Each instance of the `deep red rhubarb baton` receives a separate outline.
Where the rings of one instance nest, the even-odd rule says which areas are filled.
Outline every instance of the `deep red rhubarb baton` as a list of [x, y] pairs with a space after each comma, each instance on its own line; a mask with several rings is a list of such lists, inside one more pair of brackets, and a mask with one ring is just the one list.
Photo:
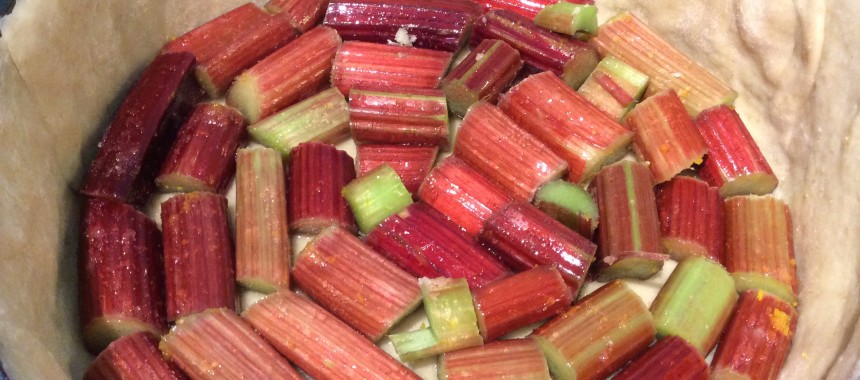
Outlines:
[[192, 68], [195, 61], [193, 55], [185, 52], [158, 55], [144, 71], [124, 100], [99, 144], [99, 151], [89, 170], [81, 191], [84, 196], [117, 200], [138, 205], [145, 204], [156, 187], [154, 180], [180, 127], [191, 113], [195, 104], [203, 97], [204, 93], [192, 76]]
[[[481, 4], [485, 11], [489, 11], [495, 9], [503, 9], [512, 11], [531, 19], [532, 19], [537, 15], [539, 11], [548, 5], [553, 4], [558, 2], [558, 0], [479, 0], [478, 3]], [[594, 4], [594, 0], [570, 0], [571, 3], [584, 4]]]
[[716, 262], [723, 263], [725, 244], [724, 215], [724, 203], [717, 187], [709, 187], [707, 183], [691, 177], [678, 176], [656, 188], [656, 199], [661, 231], [661, 243], [664, 252], [670, 255], [676, 260], [694, 256], [706, 257]]
[[340, 226], [354, 233], [357, 229], [353, 215], [341, 193], [344, 187], [356, 177], [355, 167], [352, 159], [347, 153], [327, 144], [310, 142], [300, 144], [292, 150], [289, 168], [289, 200], [290, 230], [305, 234], [316, 234], [331, 226]]
[[584, 97], [615, 120], [621, 122], [629, 111], [635, 106], [644, 93], [649, 81], [649, 77], [619, 59], [608, 55], [601, 61], [583, 84], [577, 91]]
[[682, 338], [675, 336], [671, 336], [660, 340], [652, 346], [641, 356], [635, 360], [627, 367], [612, 378], [616, 380], [674, 380], [678, 379], [699, 380], [707, 380], [709, 375], [708, 364], [699, 352]]
[[184, 380], [188, 378], [172, 365], [166, 362], [158, 348], [158, 338], [146, 332], [139, 332], [120, 338], [112, 343], [96, 357], [83, 376], [83, 380], [113, 380], [117, 379], [140, 380]]
[[437, 89], [389, 88], [370, 88], [362, 86], [356, 86], [349, 91], [349, 108], [350, 128], [353, 138], [357, 143], [396, 144], [414, 144], [447, 146], [449, 141], [448, 116], [445, 93]]
[[492, 379], [508, 378], [519, 379], [550, 380], [549, 370], [545, 359], [537, 343], [529, 339], [515, 339], [495, 342], [483, 346], [446, 353], [439, 357], [437, 369], [439, 380]]
[[163, 234], [167, 298], [167, 316], [170, 321], [211, 308], [224, 308], [235, 309], [235, 278], [233, 256], [233, 245], [229, 233], [226, 198], [216, 194], [195, 192], [173, 196], [161, 204], [161, 214]]
[[597, 205], [591, 195], [581, 187], [562, 180], [556, 180], [545, 184], [539, 188], [534, 200], [534, 205], [545, 213], [586, 238], [591, 239], [599, 221], [599, 214]]
[[90, 199], [84, 205], [79, 253], [81, 305], [81, 318], [84, 342], [88, 350], [97, 352], [119, 337], [139, 331], [146, 331], [160, 336], [167, 328], [165, 308], [161, 234], [154, 222], [130, 206], [113, 201]]
[[439, 147], [433, 146], [391, 145], [376, 144], [358, 145], [356, 154], [358, 170], [358, 175], [362, 176], [382, 165], [387, 164], [396, 172], [409, 192], [415, 194], [432, 168], [438, 155]]
[[380, 88], [411, 88], [428, 89], [437, 88], [451, 61], [452, 53], [419, 48], [354, 41], [348, 41], [341, 46], [335, 57], [331, 73], [331, 83], [345, 95], [349, 94], [352, 87], [357, 86], [364, 86]]
[[293, 26], [301, 32], [305, 32], [311, 29], [321, 21], [325, 13], [327, 1], [323, 0], [271, 0], [264, 6], [267, 11], [274, 14], [281, 14], [290, 19]]
[[485, 39], [475, 46], [466, 57], [451, 70], [443, 80], [443, 86], [449, 107], [453, 113], [461, 117], [465, 115], [470, 106], [482, 100], [495, 104], [500, 93], [511, 84], [523, 66], [523, 62], [518, 51], [503, 41], [492, 39]]

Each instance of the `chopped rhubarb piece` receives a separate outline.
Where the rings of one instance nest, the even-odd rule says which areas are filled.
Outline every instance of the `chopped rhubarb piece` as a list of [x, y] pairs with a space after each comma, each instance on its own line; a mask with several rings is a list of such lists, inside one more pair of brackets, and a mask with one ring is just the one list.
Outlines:
[[721, 104], [731, 104], [737, 96], [735, 92], [706, 70], [672, 46], [632, 14], [623, 13], [614, 17], [600, 26], [596, 37], [590, 41], [598, 50], [602, 56], [615, 56], [651, 78], [645, 94], [646, 98], [669, 89], [676, 91], [680, 96], [687, 111], [691, 116], [695, 116], [705, 109]]
[[690, 257], [685, 259], [677, 266], [663, 286], [650, 307], [657, 330], [658, 337], [679, 336], [695, 347], [703, 356], [707, 355], [716, 344], [719, 337], [732, 312], [737, 300], [737, 294], [731, 275], [719, 264], [702, 257]]
[[542, 211], [559, 222], [588, 239], [592, 238], [594, 232], [598, 225], [599, 217], [598, 207], [591, 195], [581, 187], [562, 180], [556, 180], [547, 183], [540, 187], [535, 197], [534, 204]]
[[711, 379], [719, 380], [738, 379], [777, 379], [790, 349], [792, 339], [796, 329], [798, 314], [793, 307], [776, 296], [762, 291], [747, 290], [741, 293], [736, 309], [716, 350], [712, 364]]
[[581, 85], [599, 62], [599, 57], [595, 48], [584, 42], [566, 37], [535, 25], [530, 19], [513, 12], [505, 10], [493, 10], [483, 15], [476, 23], [471, 42], [473, 47], [485, 39], [495, 39], [503, 41], [519, 51], [525, 64], [533, 71], [550, 71], [562, 78], [567, 85], [575, 89]]
[[531, 201], [539, 187], [545, 183], [559, 178], [566, 172], [567, 164], [563, 159], [555, 154], [540, 141], [520, 127], [493, 105], [483, 101], [472, 106], [458, 129], [454, 151], [454, 155], [479, 171], [518, 201]]
[[161, 213], [164, 247], [168, 320], [173, 321], [190, 314], [197, 313], [209, 308], [224, 308], [235, 309], [235, 279], [233, 258], [234, 254], [228, 226], [227, 201], [225, 197], [209, 193], [196, 192], [174, 196], [161, 204]]
[[345, 95], [349, 94], [352, 87], [357, 86], [363, 86], [379, 88], [409, 88], [430, 89], [439, 87], [442, 78], [448, 67], [452, 57], [451, 53], [425, 49], [354, 41], [349, 41], [342, 44], [335, 57], [331, 74], [331, 83]]
[[548, 71], [530, 76], [515, 86], [501, 98], [498, 107], [522, 128], [529, 132], [569, 163], [568, 179], [572, 182], [584, 183], [591, 179], [603, 165], [614, 162], [624, 156], [633, 137], [633, 133], [620, 125], [566, 85], [556, 76]]
[[740, 118], [736, 111], [727, 106], [722, 105], [702, 111], [695, 121], [697, 127], [708, 146], [709, 152], [702, 165], [700, 175], [712, 186], [718, 187], [723, 197], [751, 194], [762, 195], [769, 194], [776, 188], [778, 181], [756, 143]]
[[439, 148], [435, 146], [382, 145], [372, 144], [374, 145], [361, 145], [357, 146], [358, 175], [362, 176], [384, 164], [391, 166], [401, 179], [409, 192], [415, 194], [432, 168], [438, 154]]
[[388, 336], [396, 353], [402, 362], [407, 362], [437, 355], [446, 351], [441, 347], [432, 330], [428, 327], [402, 333], [393, 334]]
[[468, 233], [473, 236], [477, 235], [483, 227], [484, 221], [503, 205], [511, 201], [511, 197], [457, 157], [448, 157], [440, 162], [430, 173], [417, 192], [419, 198], [446, 216]]
[[121, 338], [108, 345], [91, 364], [83, 376], [83, 380], [113, 380], [117, 379], [138, 380], [183, 380], [187, 378], [184, 374], [164, 360], [158, 348], [158, 339], [146, 332], [138, 332]]
[[352, 212], [342, 194], [342, 190], [348, 183], [356, 178], [355, 166], [352, 158], [347, 153], [327, 144], [311, 142], [300, 144], [292, 150], [289, 168], [290, 177], [289, 186], [289, 200], [290, 230], [306, 234], [316, 234], [329, 227], [337, 225], [353, 232], [357, 230]]
[[474, 290], [510, 274], [509, 270], [494, 256], [461, 230], [446, 217], [424, 203], [418, 202], [411, 205], [399, 213], [391, 216], [385, 220], [367, 236], [366, 243], [408, 272], [417, 277], [433, 277], [464, 278]]
[[607, 56], [601, 61], [579, 89], [578, 93], [615, 120], [620, 122], [635, 105], [638, 100], [642, 97], [649, 82], [649, 77], [615, 57]]
[[540, 266], [492, 283], [475, 291], [473, 296], [478, 318], [478, 325], [485, 342], [496, 340], [503, 335], [522, 327], [553, 317], [568, 309], [575, 296], [555, 266]]
[[573, 36], [580, 32], [591, 35], [595, 34], [597, 27], [597, 6], [564, 1], [560, 1], [556, 3], [548, 5], [541, 9], [534, 18], [535, 24], [553, 31]]
[[695, 163], [701, 163], [703, 157], [708, 151], [708, 147], [689, 116], [684, 109], [680, 99], [674, 91], [670, 90], [651, 96], [635, 107], [627, 116], [625, 122], [628, 127], [635, 132], [633, 148], [640, 161], [648, 162], [656, 184], [661, 183], [669, 180], [677, 174], [690, 167]]
[[[481, 4], [485, 11], [489, 11], [495, 9], [503, 9], [515, 12], [532, 20], [545, 6], [558, 2], [558, 0], [479, 0], [478, 3]], [[571, 3], [594, 5], [594, 0], [570, 0]]]
[[495, 342], [482, 346], [444, 354], [439, 358], [437, 370], [440, 380], [492, 379], [521, 379], [550, 380], [549, 370], [545, 359], [537, 343], [529, 339], [515, 339]]
[[336, 143], [346, 138], [349, 133], [349, 107], [344, 98], [335, 88], [329, 88], [257, 123], [249, 126], [248, 131], [252, 138], [261, 144], [279, 151], [288, 159], [292, 149], [304, 142], [313, 141], [325, 143]]
[[181, 36], [165, 45], [163, 52], [187, 52], [193, 54], [197, 61], [195, 72], [198, 80], [211, 98], [222, 96], [237, 75], [297, 37], [298, 33], [290, 18], [279, 15], [269, 15], [253, 4], [246, 4], [211, 21]]
[[[323, 24], [337, 30], [344, 40], [354, 40], [379, 43], [399, 43], [407, 46], [452, 52], [456, 52], [463, 46], [471, 31], [475, 21], [481, 14], [480, 5], [468, 0], [435, 0], [431, 1], [413, 0], [333, 0], [329, 2]], [[398, 38], [399, 30], [404, 30], [407, 34], [405, 38]]]
[[164, 357], [175, 363], [185, 372], [195, 379], [302, 379], [295, 369], [255, 332], [251, 326], [232, 311], [225, 309], [210, 309], [200, 313], [188, 316], [178, 320], [170, 332], [161, 339], [160, 348]]
[[797, 293], [798, 289], [792, 231], [792, 222], [789, 207], [783, 201], [771, 196], [737, 196], [726, 200], [725, 208], [726, 244], [725, 259], [726, 267], [733, 275], [738, 291], [753, 289], [763, 289], [776, 295], [793, 305], [797, 305]]
[[291, 252], [290, 239], [288, 233], [288, 224], [284, 170], [280, 154], [274, 150], [266, 148], [240, 149], [237, 156], [236, 191], [236, 274], [237, 282], [244, 287], [264, 293], [272, 293], [282, 287], [288, 289]]
[[312, 302], [305, 298], [290, 292], [282, 292], [268, 296], [243, 312], [243, 317], [268, 341], [283, 355], [311, 376], [318, 379], [336, 378], [351, 379], [419, 379], [419, 377], [340, 320]]
[[350, 127], [353, 139], [358, 143], [407, 144], [448, 145], [449, 136], [448, 125], [448, 112], [445, 95], [441, 90], [433, 89], [391, 88], [375, 89], [358, 86], [352, 88], [349, 93], [349, 105]]
[[360, 231], [365, 234], [369, 233], [381, 222], [391, 215], [400, 211], [412, 203], [412, 197], [398, 175], [390, 165], [384, 164], [352, 181], [343, 188], [342, 193], [354, 215]]
[[292, 274], [297, 286], [309, 296], [342, 320], [373, 341], [377, 341], [396, 323], [416, 309], [421, 304], [421, 293], [417, 279], [404, 271], [372, 250], [349, 232], [339, 227], [332, 227], [322, 232], [303, 249], [296, 259]]
[[708, 380], [709, 373], [708, 364], [696, 348], [692, 346], [683, 339], [675, 336], [670, 336], [660, 340], [641, 356], [635, 360], [625, 369], [613, 377], [614, 380], [675, 380], [679, 379], [696, 380]]
[[551, 265], [555, 264], [574, 294], [578, 294], [587, 274], [597, 248], [594, 243], [574, 232], [530, 204], [514, 202], [502, 207], [488, 219], [485, 227], [480, 236], [481, 240], [492, 247], [501, 255], [503, 260], [516, 270], [526, 270], [539, 265]]
[[205, 103], [197, 106], [189, 119], [179, 131], [178, 136], [155, 181], [161, 189], [167, 192], [180, 192], [203, 191], [220, 193], [225, 191], [231, 180], [235, 169], [235, 153], [245, 133], [245, 124], [241, 114], [231, 108], [215, 103]]
[[696, 256], [705, 257], [720, 263], [724, 262], [725, 237], [724, 222], [724, 202], [717, 188], [709, 187], [707, 183], [691, 177], [679, 176], [666, 183], [659, 185], [656, 190], [656, 198], [661, 230], [661, 243], [663, 251], [679, 261], [687, 257]]
[[443, 80], [443, 86], [449, 107], [453, 113], [461, 117], [465, 115], [471, 105], [483, 100], [493, 103], [497, 101], [499, 94], [511, 84], [523, 66], [523, 62], [518, 51], [503, 41], [492, 39], [486, 39], [477, 44], [464, 59], [451, 70]]
[[90, 199], [85, 202], [83, 214], [79, 256], [80, 271], [81, 315], [84, 343], [89, 351], [98, 352], [119, 337], [139, 331], [147, 331], [160, 336], [167, 328], [165, 309], [161, 235], [155, 223], [129, 205], [107, 200]]
[[645, 351], [656, 335], [651, 315], [640, 297], [623, 282], [617, 280], [608, 283], [587, 296], [566, 312], [535, 330], [531, 335], [540, 345], [554, 377], [561, 380], [574, 379], [580, 380], [603, 379], [624, 365], [630, 360]]
[[318, 89], [325, 81], [332, 67], [332, 60], [341, 42], [340, 38], [334, 30], [326, 27], [318, 26], [271, 54], [237, 77], [229, 91], [227, 98], [227, 103], [239, 109], [249, 123], [254, 123], [291, 105], [304, 96]]
[[631, 161], [624, 161], [606, 167], [595, 177], [592, 187], [598, 206], [600, 218], [600, 227], [597, 231], [598, 235], [598, 277], [601, 281], [623, 277], [639, 279], [648, 279], [660, 270], [668, 256], [660, 254], [660, 230], [651, 173], [645, 165]]
[[324, 15], [327, 2], [326, 0], [270, 0], [265, 6], [266, 10], [274, 14], [281, 14], [290, 19], [293, 26], [301, 32], [306, 32], [318, 24], [322, 19]]
[[194, 57], [187, 53], [160, 54], [145, 70], [126, 97], [99, 144], [99, 151], [89, 170], [81, 192], [85, 196], [109, 199], [140, 205], [145, 204], [156, 187], [154, 180], [180, 127], [191, 113], [195, 104], [205, 95], [191, 75]]

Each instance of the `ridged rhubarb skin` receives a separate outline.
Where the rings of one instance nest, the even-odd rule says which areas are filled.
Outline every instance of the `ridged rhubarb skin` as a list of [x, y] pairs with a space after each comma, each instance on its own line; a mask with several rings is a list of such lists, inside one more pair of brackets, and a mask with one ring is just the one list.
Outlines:
[[353, 139], [360, 144], [368, 143], [389, 144], [414, 144], [447, 146], [449, 141], [448, 118], [448, 111], [444, 92], [437, 89], [383, 88], [370, 88], [362, 86], [354, 86], [349, 93], [349, 106], [350, 128]]
[[468, 283], [462, 278], [453, 279], [444, 277], [435, 279], [421, 278], [419, 282], [423, 298], [424, 309], [433, 334], [441, 346], [446, 346], [441, 352], [446, 352], [483, 345], [483, 340], [479, 331], [474, 302]]
[[506, 205], [492, 215], [480, 235], [481, 241], [493, 248], [502, 257], [503, 261], [516, 270], [522, 271], [541, 265], [556, 265], [562, 276], [571, 289], [574, 295], [578, 295], [583, 283], [587, 276], [597, 248], [595, 244], [564, 226], [529, 203], [514, 202]]
[[612, 56], [606, 56], [599, 64], [577, 91], [584, 97], [615, 120], [621, 122], [627, 114], [642, 97], [649, 82], [649, 77], [626, 63]]
[[235, 153], [245, 134], [245, 124], [241, 114], [232, 108], [215, 103], [205, 103], [197, 106], [186, 123], [181, 128], [156, 180], [160, 189], [166, 192], [179, 192], [202, 191], [223, 193], [229, 184], [235, 171]]
[[662, 183], [669, 180], [682, 171], [690, 167], [695, 163], [701, 163], [704, 156], [708, 151], [708, 147], [692, 120], [684, 109], [681, 101], [677, 94], [671, 90], [651, 95], [629, 112], [625, 120], [625, 125], [634, 132], [634, 140], [633, 149], [640, 161], [649, 163], [649, 167], [652, 171], [655, 183]]
[[271, 0], [264, 6], [267, 11], [274, 14], [281, 14], [291, 19], [292, 25], [299, 31], [303, 33], [309, 30], [318, 24], [324, 16], [327, 2], [326, 0]]
[[535, 196], [534, 205], [539, 209], [575, 232], [590, 240], [599, 222], [599, 214], [597, 205], [590, 193], [578, 186], [563, 180], [556, 180], [547, 183], [539, 188]]
[[167, 317], [170, 321], [211, 308], [221, 307], [235, 310], [235, 291], [234, 250], [228, 226], [227, 201], [225, 197], [209, 193], [194, 192], [174, 196], [161, 204], [161, 213], [164, 248], [167, 302]]
[[534, 18], [535, 24], [556, 32], [572, 36], [579, 34], [592, 35], [597, 31], [597, 8], [592, 4], [581, 4], [565, 1], [560, 1], [553, 4], [550, 4], [541, 9]]
[[497, 108], [482, 100], [471, 107], [459, 127], [453, 154], [479, 171], [518, 201], [531, 201], [539, 187], [545, 183], [562, 177], [568, 168], [567, 163], [536, 138], [521, 128]]
[[281, 292], [267, 297], [247, 309], [243, 314], [243, 318], [252, 324], [257, 332], [282, 354], [311, 376], [318, 379], [420, 379], [417, 375], [398, 362], [371, 342], [334, 316], [304, 297], [288, 292]]
[[118, 379], [135, 380], [187, 380], [186, 376], [176, 368], [164, 360], [158, 348], [158, 338], [146, 332], [139, 332], [120, 338], [112, 343], [92, 362], [83, 376], [83, 380], [114, 380]]
[[400, 28], [405, 29], [409, 36], [411, 46], [441, 51], [456, 52], [465, 44], [475, 21], [482, 13], [479, 5], [469, 0], [436, 0], [432, 1], [412, 0], [331, 0], [328, 6], [323, 24], [336, 30], [344, 39], [384, 44], [392, 41], [404, 43], [394, 37]]
[[129, 205], [107, 200], [89, 199], [84, 202], [79, 248], [81, 320], [85, 346], [92, 352], [99, 352], [111, 342], [123, 336], [139, 331], [146, 331], [158, 335], [167, 330], [164, 291], [164, 265], [162, 259], [162, 237], [155, 223]]
[[391, 216], [384, 221], [366, 237], [365, 242], [384, 256], [414, 276], [433, 278], [437, 277], [464, 278], [474, 290], [509, 275], [510, 271], [491, 253], [482, 247], [450, 220], [425, 203], [418, 202], [411, 205], [399, 213]]
[[478, 325], [485, 342], [493, 341], [508, 333], [517, 329], [555, 316], [567, 310], [576, 297], [558, 270], [555, 266], [541, 266], [514, 275], [492, 283], [475, 291], [473, 296], [478, 318]]
[[284, 170], [280, 154], [274, 150], [266, 148], [240, 149], [237, 155], [236, 192], [236, 280], [243, 287], [265, 293], [272, 293], [281, 288], [289, 288], [289, 277], [290, 261], [292, 252], [289, 231]]
[[605, 280], [625, 277], [629, 278], [646, 279], [657, 273], [668, 256], [660, 254], [660, 229], [651, 173], [645, 165], [631, 161], [624, 161], [606, 167], [595, 177], [591, 188], [597, 202], [600, 216], [600, 226], [597, 230], [598, 252], [598, 278]]
[[319, 26], [308, 31], [286, 45], [272, 53], [236, 78], [227, 96], [227, 103], [241, 111], [247, 121], [252, 124], [273, 114], [280, 110], [293, 104], [298, 100], [319, 88], [325, 81], [332, 68], [332, 60], [341, 44], [341, 40], [336, 31], [330, 28]]
[[529, 339], [515, 339], [495, 342], [478, 347], [447, 353], [439, 357], [437, 369], [440, 380], [491, 379], [519, 379], [550, 380], [549, 370], [545, 359], [537, 343]]
[[506, 89], [514, 80], [522, 68], [523, 62], [518, 51], [503, 41], [492, 39], [485, 39], [475, 46], [464, 59], [451, 70], [443, 80], [442, 87], [447, 98], [448, 106], [454, 114], [463, 117], [471, 106], [479, 101], [485, 101], [495, 104], [500, 93]]
[[703, 257], [690, 257], [683, 260], [675, 269], [661, 288], [650, 308], [657, 330], [658, 337], [679, 336], [695, 347], [704, 357], [712, 350], [730, 317], [738, 297], [732, 277], [721, 265]]
[[707, 109], [699, 114], [695, 121], [697, 127], [708, 146], [709, 152], [701, 167], [700, 176], [712, 186], [718, 187], [723, 197], [752, 194], [763, 195], [771, 193], [778, 184], [778, 180], [753, 138], [735, 110], [725, 105]]
[[193, 77], [192, 70], [195, 60], [193, 55], [186, 53], [171, 53], [158, 55], [144, 71], [124, 100], [99, 144], [99, 151], [88, 172], [81, 191], [82, 195], [96, 198], [111, 199], [136, 205], [144, 205], [156, 187], [154, 180], [173, 143], [179, 129], [191, 113], [196, 103], [204, 97], [204, 93]]
[[357, 228], [352, 212], [342, 194], [342, 190], [348, 183], [357, 177], [353, 160], [347, 153], [327, 144], [313, 142], [301, 143], [292, 150], [289, 166], [289, 200], [290, 230], [301, 234], [316, 234], [331, 226], [339, 226], [355, 233]]
[[211, 309], [180, 319], [167, 335], [163, 337], [159, 346], [164, 357], [177, 365], [194, 379], [283, 379], [298, 380], [303, 379], [289, 363], [258, 335], [250, 325], [231, 310], [223, 309]]
[[410, 193], [415, 194], [435, 163], [439, 150], [436, 146], [385, 145], [378, 144], [357, 145], [357, 156], [358, 175], [362, 176], [384, 164], [390, 165], [399, 176]]
[[616, 280], [606, 284], [584, 298], [566, 312], [536, 329], [530, 336], [540, 344], [554, 378], [562, 380], [573, 379], [580, 380], [603, 379], [646, 350], [655, 337], [655, 329], [650, 313], [640, 297], [623, 282]]
[[[558, 0], [479, 0], [478, 2], [486, 12], [496, 9], [502, 9], [512, 11], [526, 17], [531, 20], [536, 16], [538, 12], [546, 6], [558, 2]], [[572, 3], [583, 4], [594, 4], [594, 0], [567, 0]]]
[[348, 95], [352, 87], [361, 86], [380, 88], [408, 88], [429, 89], [438, 88], [452, 58], [452, 53], [426, 49], [355, 41], [347, 41], [342, 44], [335, 57], [331, 73], [331, 83], [340, 90], [342, 94]]
[[506, 203], [512, 201], [512, 197], [499, 188], [482, 175], [459, 158], [452, 156], [443, 160], [432, 170], [418, 190], [418, 198], [449, 218], [471, 236], [476, 236], [482, 229], [485, 221], [495, 212]]
[[237, 75], [297, 37], [298, 32], [289, 18], [278, 15], [269, 15], [254, 4], [246, 4], [190, 31], [165, 45], [163, 52], [186, 52], [194, 54], [197, 61], [195, 72], [198, 81], [212, 99], [222, 96]]
[[763, 379], [768, 380], [777, 379], [790, 348], [792, 339], [796, 329], [798, 313], [792, 306], [772, 294], [761, 291], [749, 290], [741, 293], [736, 309], [731, 321], [728, 325], [714, 356], [711, 371], [711, 379], [719, 380], [738, 379]]
[[545, 72], [529, 76], [501, 97], [498, 107], [522, 128], [544, 143], [555, 153], [567, 161], [569, 166], [567, 179], [575, 183], [585, 183], [591, 179], [603, 165], [614, 162], [624, 156], [633, 138], [633, 133], [620, 125], [566, 85], [554, 73]]
[[707, 258], [719, 263], [724, 263], [725, 237], [724, 202], [717, 187], [711, 187], [703, 181], [691, 177], [679, 176], [658, 186], [655, 190], [661, 233], [661, 243], [663, 251], [678, 261], [688, 257], [698, 256]]
[[339, 318], [373, 341], [377, 341], [396, 323], [416, 309], [421, 303], [421, 291], [418, 285], [418, 279], [407, 273], [371, 249], [348, 231], [338, 227], [331, 227], [321, 233], [305, 247], [297, 257], [292, 275], [299, 289]]
[[476, 23], [470, 44], [474, 46], [486, 39], [495, 39], [503, 41], [519, 51], [524, 62], [529, 70], [534, 72], [549, 71], [562, 78], [566, 85], [574, 89], [578, 88], [586, 79], [599, 62], [599, 57], [595, 48], [584, 42], [554, 33], [538, 26], [530, 19], [508, 10], [493, 10], [484, 14]]
[[797, 305], [798, 284], [797, 280], [793, 238], [792, 220], [788, 205], [783, 201], [772, 196], [738, 196], [726, 199], [725, 210], [726, 245], [725, 258], [726, 267], [733, 275], [738, 291], [753, 289], [762, 289], [775, 294], [794, 306]]
[[650, 77], [650, 81], [645, 93], [645, 99], [670, 88], [679, 94], [688, 113], [694, 117], [707, 108], [722, 104], [731, 105], [737, 96], [736, 92], [663, 39], [640, 20], [630, 13], [625, 11], [599, 26], [597, 35], [589, 42], [600, 51], [601, 56], [613, 56], [627, 63]]
[[342, 193], [354, 215], [360, 232], [367, 235], [380, 223], [391, 215], [398, 212], [412, 204], [413, 200], [411, 195], [398, 175], [390, 165], [383, 164], [362, 176], [352, 181], [343, 188]]
[[682, 338], [674, 336], [670, 336], [660, 340], [652, 346], [641, 356], [635, 360], [623, 370], [614, 376], [612, 380], [675, 380], [679, 379], [696, 380], [709, 380], [709, 371], [708, 364], [699, 352]]

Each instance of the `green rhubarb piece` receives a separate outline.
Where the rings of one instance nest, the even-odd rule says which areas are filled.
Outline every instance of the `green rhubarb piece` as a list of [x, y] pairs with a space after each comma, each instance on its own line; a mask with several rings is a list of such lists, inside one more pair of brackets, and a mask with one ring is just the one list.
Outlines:
[[388, 336], [391, 341], [395, 351], [401, 360], [407, 362], [439, 354], [438, 349], [438, 341], [430, 328], [424, 328], [416, 330], [397, 334], [392, 334]]
[[729, 320], [738, 297], [732, 276], [719, 264], [702, 257], [693, 256], [686, 259], [679, 264], [661, 289], [651, 306], [651, 310], [657, 330], [658, 337], [675, 336], [681, 337], [698, 349], [705, 357], [715, 345], [725, 325]]
[[798, 301], [791, 287], [783, 282], [776, 279], [765, 274], [753, 272], [738, 272], [732, 274], [737, 291], [740, 292], [759, 289], [764, 290], [777, 296], [783, 300], [796, 307], [798, 305]]
[[439, 342], [449, 344], [460, 342], [460, 348], [479, 346], [484, 343], [480, 333], [471, 292], [467, 282], [464, 278], [451, 279], [447, 278], [439, 278], [433, 279], [423, 278], [419, 280], [424, 298], [424, 308], [433, 332]]
[[547, 5], [535, 16], [534, 21], [538, 25], [557, 32], [573, 36], [578, 32], [584, 32], [590, 34], [594, 34], [597, 29], [597, 8], [593, 5], [577, 4], [564, 1], [558, 3]]
[[601, 61], [579, 89], [578, 92], [600, 109], [617, 120], [622, 121], [628, 112], [636, 105], [638, 100], [642, 97], [649, 82], [649, 77], [621, 60], [611, 56], [607, 56]]
[[566, 226], [584, 236], [590, 238], [597, 227], [599, 218], [598, 206], [591, 195], [579, 186], [563, 180], [556, 180], [547, 183], [540, 188], [535, 197], [535, 206]]
[[640, 99], [644, 93], [649, 81], [649, 77], [645, 74], [622, 61], [612, 56], [607, 56], [598, 64], [596, 69], [608, 75], [625, 88], [636, 89], [636, 91], [629, 94], [635, 99]]
[[391, 215], [400, 211], [412, 203], [412, 196], [406, 188], [401, 179], [390, 165], [384, 164], [352, 181], [343, 188], [342, 194], [349, 204], [361, 232], [367, 234], [375, 228], [378, 224]]

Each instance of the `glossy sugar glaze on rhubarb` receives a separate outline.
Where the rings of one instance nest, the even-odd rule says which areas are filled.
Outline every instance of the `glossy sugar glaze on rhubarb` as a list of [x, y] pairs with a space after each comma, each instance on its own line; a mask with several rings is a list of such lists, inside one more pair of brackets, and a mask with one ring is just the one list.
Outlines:
[[307, 234], [318, 233], [328, 227], [337, 225], [353, 232], [358, 231], [352, 212], [342, 194], [342, 190], [348, 183], [357, 177], [353, 160], [347, 153], [327, 144], [306, 141], [292, 150], [289, 166], [288, 204], [290, 219], [290, 231]]
[[356, 153], [358, 172], [359, 177], [384, 164], [388, 164], [400, 177], [409, 193], [415, 194], [435, 163], [439, 150], [437, 146], [370, 144], [357, 145]]
[[[479, 0], [478, 2], [486, 12], [495, 9], [503, 9], [515, 12], [530, 19], [533, 19], [541, 9], [550, 4], [556, 3], [558, 0]], [[594, 4], [594, 0], [569, 0], [569, 2], [579, 4]]]
[[271, 0], [265, 4], [265, 9], [269, 12], [282, 14], [290, 18], [293, 26], [302, 33], [307, 31], [317, 25], [324, 16], [327, 2], [324, 0]]
[[394, 87], [407, 88], [432, 89], [438, 87], [450, 63], [452, 57], [451, 53], [426, 49], [355, 41], [346, 41], [340, 48], [335, 57], [331, 74], [331, 83], [345, 95], [349, 94], [352, 87], [361, 86], [388, 88]]
[[449, 141], [448, 112], [445, 95], [440, 89], [390, 88], [372, 88], [358, 85], [349, 91], [349, 106], [350, 128], [353, 139], [357, 143], [429, 145], [447, 146]]
[[168, 364], [162, 356], [158, 348], [159, 339], [147, 332], [139, 332], [120, 338], [112, 343], [96, 357], [82, 377], [86, 380], [144, 379], [159, 380], [184, 380], [188, 378], [172, 364]]
[[661, 231], [661, 243], [664, 251], [677, 260], [693, 256], [705, 257], [720, 263], [724, 263], [725, 237], [724, 202], [719, 193], [719, 189], [692, 177], [678, 176], [667, 182], [657, 186], [655, 192]]
[[614, 376], [613, 380], [676, 380], [680, 379], [693, 380], [707, 380], [710, 372], [704, 357], [692, 346], [683, 339], [675, 336], [670, 336], [659, 340], [643, 354], [632, 362], [623, 370]]
[[443, 354], [439, 359], [438, 369], [439, 379], [448, 380], [511, 378], [519, 379], [549, 380], [550, 376], [546, 361], [537, 343], [529, 339], [514, 339], [490, 343], [482, 346]]
[[500, 94], [512, 83], [523, 66], [523, 62], [518, 51], [503, 41], [494, 39], [485, 39], [472, 48], [467, 56], [448, 72], [444, 79], [442, 84], [451, 112], [461, 117], [465, 115], [471, 105], [482, 100], [495, 104]]

